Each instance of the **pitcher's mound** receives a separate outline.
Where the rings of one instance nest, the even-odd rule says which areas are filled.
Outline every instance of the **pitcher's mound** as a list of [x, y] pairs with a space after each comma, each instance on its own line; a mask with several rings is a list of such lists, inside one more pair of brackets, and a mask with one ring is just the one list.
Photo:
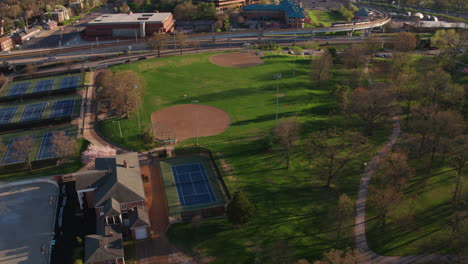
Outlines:
[[210, 61], [212, 63], [220, 66], [227, 67], [238, 68], [255, 66], [264, 62], [259, 56], [254, 53], [250, 52], [239, 52], [237, 53], [227, 53], [219, 54], [211, 56]]
[[230, 117], [226, 112], [218, 108], [206, 105], [188, 104], [182, 104], [168, 107], [156, 112], [152, 112], [151, 119], [154, 133], [156, 138], [163, 140], [172, 139], [182, 140], [187, 138], [207, 136], [219, 134], [228, 128], [230, 123]]

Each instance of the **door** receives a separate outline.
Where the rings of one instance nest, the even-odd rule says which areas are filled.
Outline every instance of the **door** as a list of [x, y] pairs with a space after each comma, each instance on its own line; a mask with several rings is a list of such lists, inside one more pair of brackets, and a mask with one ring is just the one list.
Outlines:
[[139, 228], [135, 229], [135, 239], [138, 240], [147, 238], [148, 234], [147, 233], [147, 228], [145, 227], [143, 228]]

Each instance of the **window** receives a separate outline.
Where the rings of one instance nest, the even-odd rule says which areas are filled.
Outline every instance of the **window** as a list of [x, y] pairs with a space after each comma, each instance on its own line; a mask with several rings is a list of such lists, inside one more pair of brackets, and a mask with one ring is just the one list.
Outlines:
[[121, 204], [121, 210], [126, 210], [127, 208], [126, 204]]
[[99, 207], [99, 212], [100, 216], [104, 215], [103, 207]]

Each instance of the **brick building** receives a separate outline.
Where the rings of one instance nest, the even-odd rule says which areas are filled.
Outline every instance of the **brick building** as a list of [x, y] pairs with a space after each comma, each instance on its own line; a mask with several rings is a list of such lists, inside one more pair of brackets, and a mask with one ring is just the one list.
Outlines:
[[169, 33], [173, 31], [175, 19], [171, 13], [130, 13], [126, 14], [109, 14], [103, 15], [89, 22], [84, 33], [85, 38], [93, 39], [97, 37], [101, 39], [134, 38], [150, 37], [156, 32], [160, 31], [162, 32]]
[[270, 20], [277, 20], [285, 24], [287, 27], [302, 28], [304, 27], [304, 21], [306, 17], [304, 14], [304, 10], [302, 7], [291, 0], [282, 0], [279, 5], [264, 5], [256, 4], [244, 6], [242, 10], [242, 14], [248, 19], [257, 20], [269, 21]]
[[6, 36], [2, 36], [1, 38], [0, 36], [0, 50], [3, 51], [8, 51], [13, 49], [13, 43], [12, 39]]

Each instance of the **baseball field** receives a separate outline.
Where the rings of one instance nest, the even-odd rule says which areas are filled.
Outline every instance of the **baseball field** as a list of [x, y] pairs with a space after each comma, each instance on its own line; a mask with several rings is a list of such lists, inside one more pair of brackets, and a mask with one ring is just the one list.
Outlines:
[[[278, 116], [280, 120], [294, 116], [301, 124], [301, 138], [307, 138], [312, 132], [344, 122], [341, 116], [334, 115], [335, 99], [331, 88], [335, 81], [346, 77], [346, 70], [333, 69], [335, 80], [319, 89], [309, 76], [310, 62], [307, 56], [297, 56], [295, 61], [292, 55], [266, 54], [262, 57], [263, 63], [249, 67], [221, 66], [211, 63], [212, 53], [153, 59], [114, 67], [113, 71], [132, 70], [141, 75], [145, 83], [142, 93], [142, 104], [139, 109], [140, 127], [151, 126], [151, 117], [154, 112], [176, 105], [207, 105], [224, 111], [229, 117], [230, 125], [219, 134], [199, 138], [199, 144], [211, 150], [217, 158], [217, 162], [230, 191], [242, 189], [255, 206], [255, 215], [252, 223], [240, 229], [233, 227], [224, 219], [208, 220], [196, 226], [189, 223], [173, 225], [168, 234], [172, 242], [179, 247], [195, 255], [207, 256], [216, 263], [253, 263], [259, 254], [277, 251], [278, 246], [289, 252], [283, 256], [295, 261], [304, 258], [310, 260], [320, 259], [323, 251], [335, 247], [336, 229], [329, 215], [330, 210], [335, 204], [339, 195], [343, 193], [354, 196], [358, 188], [362, 162], [372, 154], [355, 161], [343, 172], [348, 176], [338, 181], [331, 192], [323, 187], [326, 180], [319, 169], [301, 155], [303, 148], [301, 139], [295, 146], [291, 165], [288, 170], [284, 161], [284, 153], [276, 146], [270, 146], [266, 139], [275, 125], [276, 96], [278, 87]], [[139, 137], [138, 115], [134, 114], [128, 119], [120, 120], [122, 140], [120, 136], [118, 124], [113, 119], [100, 122], [100, 132], [109, 139], [136, 150], [146, 149]], [[345, 227], [338, 247], [352, 246], [351, 228]], [[371, 140], [376, 145], [385, 140], [388, 128], [376, 132]], [[194, 137], [180, 140], [178, 146], [192, 145], [196, 142]], [[186, 115], [203, 119], [188, 109]], [[281, 79], [275, 79], [274, 74], [281, 74]], [[193, 126], [187, 125], [189, 135]], [[360, 129], [350, 124], [349, 129]]]

